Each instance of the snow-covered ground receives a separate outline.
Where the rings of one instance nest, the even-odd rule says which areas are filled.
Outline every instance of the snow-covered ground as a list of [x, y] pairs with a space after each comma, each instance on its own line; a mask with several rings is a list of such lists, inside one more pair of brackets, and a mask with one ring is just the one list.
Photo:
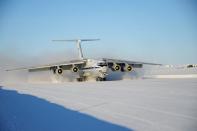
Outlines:
[[128, 130], [151, 131], [197, 131], [197, 79], [139, 79], [137, 80], [128, 80], [99, 82], [85, 82], [81, 83], [73, 82], [69, 82], [54, 84], [23, 84], [2, 84], [0, 91], [0, 131], [13, 131], [17, 130], [21, 131], [58, 130], [58, 131], [65, 130], [92, 130]]
[[162, 66], [152, 66], [145, 70], [144, 71], [143, 77], [146, 78], [171, 78], [169, 79], [174, 78], [197, 78], [197, 67], [190, 68], [186, 68], [188, 67], [183, 65], [175, 66], [168, 66], [164, 65]]

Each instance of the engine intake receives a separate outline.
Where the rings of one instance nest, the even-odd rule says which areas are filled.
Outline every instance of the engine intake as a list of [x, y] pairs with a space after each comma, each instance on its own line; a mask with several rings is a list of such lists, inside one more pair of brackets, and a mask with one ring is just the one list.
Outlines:
[[72, 72], [78, 72], [79, 70], [79, 68], [75, 66], [72, 68]]
[[113, 65], [111, 69], [113, 70], [111, 71], [119, 71], [121, 69], [120, 65], [119, 65], [115, 63], [113, 63]]
[[126, 65], [125, 63], [123, 67], [122, 65], [121, 71], [124, 72], [129, 72], [133, 70], [133, 67], [129, 65], [126, 63]]
[[129, 65], [128, 66], [124, 68], [127, 68], [125, 70], [129, 72], [133, 70], [133, 67]]
[[63, 72], [64, 71], [60, 68], [59, 68], [56, 70], [58, 74], [62, 74]]

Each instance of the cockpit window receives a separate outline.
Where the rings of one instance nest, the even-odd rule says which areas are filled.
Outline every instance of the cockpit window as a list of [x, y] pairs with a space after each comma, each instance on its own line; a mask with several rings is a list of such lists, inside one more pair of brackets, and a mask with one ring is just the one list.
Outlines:
[[103, 67], [103, 66], [107, 66], [107, 64], [105, 63], [99, 63], [96, 65]]

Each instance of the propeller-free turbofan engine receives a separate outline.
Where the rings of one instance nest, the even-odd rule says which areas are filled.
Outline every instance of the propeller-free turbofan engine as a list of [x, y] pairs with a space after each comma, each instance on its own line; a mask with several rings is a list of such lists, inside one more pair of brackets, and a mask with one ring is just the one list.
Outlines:
[[57, 72], [60, 76], [63, 72], [63, 69], [58, 67], [56, 70], [56, 74]]
[[113, 70], [111, 71], [119, 71], [121, 69], [120, 65], [119, 65], [115, 63], [113, 63], [113, 65], [111, 69]]
[[72, 67], [72, 72], [78, 72], [79, 70], [79, 68], [75, 66]]
[[121, 67], [121, 71], [124, 72], [129, 72], [133, 70], [133, 67], [129, 65], [126, 63], [125, 62], [124, 66]]

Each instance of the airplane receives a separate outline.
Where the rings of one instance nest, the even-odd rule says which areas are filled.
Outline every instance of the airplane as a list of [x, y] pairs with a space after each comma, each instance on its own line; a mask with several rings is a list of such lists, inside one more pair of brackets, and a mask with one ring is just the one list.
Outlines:
[[109, 69], [114, 72], [118, 71], [125, 72], [130, 72], [134, 70], [136, 68], [142, 68], [144, 64], [153, 65], [160, 65], [162, 64], [149, 63], [133, 61], [124, 60], [112, 59], [107, 58], [97, 59], [92, 59], [84, 58], [81, 46], [81, 43], [84, 42], [97, 41], [101, 39], [72, 39], [70, 40], [51, 40], [54, 42], [76, 42], [78, 53], [79, 58], [76, 60], [67, 61], [51, 64], [39, 66], [31, 67], [26, 67], [11, 69], [5, 70], [7, 71], [20, 70], [28, 70], [29, 72], [48, 71], [52, 71], [54, 74], [61, 75], [63, 74], [64, 70], [69, 70], [73, 72], [74, 73], [78, 74], [79, 77], [76, 80], [80, 82], [85, 81], [90, 77], [93, 78], [97, 81], [105, 81], [108, 74]]

